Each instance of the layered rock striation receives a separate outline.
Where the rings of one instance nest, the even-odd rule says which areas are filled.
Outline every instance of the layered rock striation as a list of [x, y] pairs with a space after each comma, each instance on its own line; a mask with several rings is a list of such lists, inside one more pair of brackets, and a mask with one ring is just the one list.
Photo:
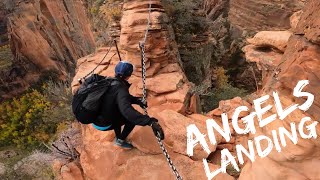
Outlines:
[[[147, 77], [146, 81], [148, 96], [148, 111], [150, 115], [159, 119], [160, 123], [165, 130], [166, 138], [164, 142], [177, 168], [182, 176], [187, 179], [206, 179], [206, 175], [202, 163], [202, 159], [208, 157], [207, 153], [203, 151], [200, 145], [195, 148], [195, 156], [189, 158], [186, 152], [186, 127], [194, 122], [203, 132], [206, 131], [205, 120], [210, 117], [198, 114], [194, 114], [187, 117], [187, 112], [194, 108], [190, 108], [190, 97], [189, 90], [192, 86], [186, 78], [181, 68], [179, 61], [179, 57], [171, 28], [168, 24], [168, 20], [161, 4], [159, 0], [152, 0], [151, 24], [146, 43], [147, 73]], [[80, 160], [85, 177], [93, 179], [125, 179], [129, 178], [138, 179], [175, 179], [162, 153], [150, 127], [136, 127], [134, 131], [129, 137], [133, 144], [136, 148], [130, 151], [125, 151], [113, 146], [114, 132], [100, 132], [90, 126], [82, 126], [83, 142], [83, 146], [80, 150], [81, 155]], [[123, 16], [121, 22], [121, 28], [120, 45], [121, 57], [133, 63], [136, 68], [133, 74], [129, 80], [132, 84], [129, 91], [134, 95], [141, 96], [142, 91], [141, 74], [141, 56], [139, 48], [139, 42], [143, 39], [146, 28], [148, 15], [148, 0], [144, 1], [125, 2]], [[105, 55], [109, 48], [102, 48], [94, 54], [82, 58], [78, 60], [78, 64], [77, 73], [72, 84], [75, 91], [79, 85], [77, 79], [82, 77], [92, 70], [101, 60]], [[113, 46], [105, 59], [95, 72], [107, 76], [113, 76], [115, 66], [119, 61], [117, 53]], [[218, 179], [232, 179], [234, 178], [226, 174], [222, 174], [216, 177]], [[215, 169], [219, 168], [218, 166], [210, 163], [210, 168]], [[210, 146], [210, 151], [215, 151], [216, 145]], [[217, 141], [219, 142], [223, 139], [217, 135]], [[136, 107], [138, 111], [143, 111], [138, 107]]]
[[305, 2], [302, 0], [286, 0], [282, 1], [274, 0], [230, 0], [230, 5], [229, 18], [232, 23], [233, 24], [243, 29], [256, 31], [267, 30], [285, 30], [290, 28], [290, 23], [289, 19], [291, 15], [295, 12], [299, 10], [303, 7]]
[[[298, 109], [289, 114], [283, 121], [278, 119], [263, 128], [258, 128], [257, 134], [251, 136], [252, 138], [261, 135], [272, 137], [271, 130], [276, 130], [280, 127], [284, 127], [290, 132], [290, 123], [294, 123], [299, 124], [303, 117], [309, 117], [315, 121], [319, 121], [320, 96], [319, 91], [320, 87], [319, 80], [320, 75], [319, 72], [320, 67], [319, 20], [317, 17], [320, 12], [320, 2], [316, 0], [309, 0], [304, 9], [298, 23], [293, 22], [293, 33], [288, 40], [284, 41], [287, 45], [284, 51], [278, 54], [276, 58], [270, 53], [265, 53], [271, 56], [270, 61], [271, 66], [268, 67], [264, 55], [253, 57], [247, 57], [252, 60], [256, 59], [258, 63], [262, 65], [269, 72], [265, 78], [263, 90], [260, 95], [269, 94], [272, 99], [273, 96], [272, 91], [277, 91], [281, 97], [281, 103], [284, 108], [296, 103], [301, 104], [305, 103], [306, 98], [297, 98], [292, 95], [293, 90], [300, 80], [309, 80], [309, 84], [302, 90], [313, 94], [315, 99], [309, 110], [305, 111]], [[319, 138], [304, 139], [298, 136], [298, 142], [296, 145], [286, 137], [287, 146], [282, 148], [280, 153], [273, 149], [271, 153], [265, 158], [257, 158], [254, 163], [248, 162], [242, 171], [239, 179], [275, 179], [318, 179], [320, 176], [319, 172], [314, 167], [319, 166], [320, 160], [319, 147], [320, 149]], [[264, 117], [277, 113], [277, 110], [273, 107]], [[268, 100], [265, 104], [273, 104], [272, 100]], [[319, 126], [316, 126], [316, 132], [320, 132]], [[245, 52], [251, 55], [250, 50]], [[275, 48], [276, 44], [272, 43]], [[292, 20], [298, 18], [291, 18]]]
[[0, 85], [0, 90], [2, 98], [10, 97], [18, 94], [22, 92], [42, 76], [54, 75], [62, 79], [66, 78], [68, 74], [74, 72], [75, 63], [77, 59], [93, 52], [95, 45], [83, 1], [71, 1], [61, 0], [57, 1], [41, 0], [39, 1], [13, 1], [7, 2], [11, 12], [8, 17], [8, 30], [11, 48], [14, 55], [13, 67], [7, 72], [2, 72], [2, 76], [5, 82]]
[[[226, 113], [230, 118], [238, 106], [245, 105], [253, 112], [252, 97], [248, 102], [240, 98], [236, 98], [220, 102], [219, 107], [206, 115], [197, 114], [196, 108], [190, 106], [189, 102], [196, 101], [194, 97], [190, 99], [189, 89], [191, 85], [186, 78], [179, 62], [179, 57], [172, 32], [160, 1], [152, 0], [151, 23], [146, 45], [147, 69], [148, 110], [150, 115], [159, 119], [166, 136], [164, 142], [180, 174], [186, 179], [207, 179], [201, 159], [205, 158], [210, 161], [209, 165], [211, 172], [219, 168], [221, 149], [227, 149], [235, 156], [235, 145], [240, 144], [247, 148], [248, 141], [260, 135], [271, 137], [271, 130], [284, 127], [288, 130], [291, 122], [299, 123], [302, 117], [309, 116], [316, 121], [320, 118], [316, 113], [320, 111], [319, 96], [319, 45], [318, 18], [320, 3], [315, 0], [310, 0], [300, 15], [296, 12], [290, 21], [278, 26], [281, 31], [265, 31], [257, 33], [254, 37], [247, 40], [250, 44], [243, 49], [247, 60], [256, 63], [263, 73], [263, 89], [256, 94], [260, 97], [267, 94], [273, 96], [272, 92], [276, 91], [280, 94], [283, 107], [287, 107], [294, 103], [302, 104], [306, 100], [302, 98], [294, 98], [292, 94], [293, 89], [299, 80], [307, 79], [311, 82], [304, 90], [315, 95], [314, 105], [306, 112], [297, 110], [290, 114], [283, 120], [276, 119], [276, 121], [262, 128], [256, 127], [258, 133], [238, 136], [232, 128], [231, 141], [227, 142], [220, 135], [216, 134], [217, 145], [210, 145], [210, 155], [204, 152], [200, 145], [195, 146], [194, 156], [190, 158], [186, 152], [186, 127], [191, 124], [195, 124], [202, 133], [206, 133], [205, 119], [213, 118], [221, 125], [221, 114]], [[129, 137], [136, 148], [130, 151], [124, 151], [113, 146], [114, 132], [100, 132], [88, 125], [82, 127], [83, 145], [78, 148], [81, 154], [80, 161], [83, 172], [82, 176], [92, 179], [174, 179], [165, 159], [162, 155], [152, 131], [149, 127], [137, 127]], [[273, 149], [270, 155], [264, 158], [256, 158], [254, 163], [246, 159], [242, 170], [239, 179], [317, 179], [320, 175], [314, 167], [319, 165], [319, 139], [299, 139], [298, 144], [294, 145], [289, 139], [280, 153]], [[148, 17], [148, 1], [127, 1], [123, 6], [124, 10], [121, 22], [120, 49], [121, 57], [133, 63], [136, 67], [134, 74], [130, 79], [131, 85], [130, 92], [134, 95], [140, 96], [142, 91], [141, 76], [141, 58], [138, 44], [143, 39]], [[96, 67], [110, 48], [106, 47], [99, 49], [96, 53], [79, 59], [77, 63], [77, 73], [72, 84], [74, 92], [79, 85], [77, 79], [83, 77]], [[112, 47], [108, 55], [95, 72], [107, 76], [114, 76], [114, 66], [119, 62], [116, 50]], [[79, 171], [71, 162], [69, 170], [77, 173], [73, 176], [69, 172], [68, 177], [78, 177]], [[219, 174], [215, 179], [235, 179], [226, 174]], [[276, 114], [277, 110], [273, 107], [264, 117]], [[266, 104], [275, 104], [270, 99]], [[250, 113], [244, 113], [239, 116], [244, 117]], [[265, 1], [257, 1], [256, 3], [268, 3]], [[294, 1], [299, 5], [302, 1]], [[269, 29], [262, 25], [260, 28]], [[262, 148], [267, 146], [263, 142]], [[135, 107], [140, 111], [142, 111], [139, 107]], [[276, 27], [276, 23], [271, 26]], [[244, 124], [240, 120], [239, 124]], [[316, 132], [320, 132], [319, 127]]]

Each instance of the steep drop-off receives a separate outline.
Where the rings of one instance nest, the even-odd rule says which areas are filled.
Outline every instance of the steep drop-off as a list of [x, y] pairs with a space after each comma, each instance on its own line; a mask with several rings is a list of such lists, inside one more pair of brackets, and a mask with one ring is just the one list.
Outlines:
[[[290, 16], [295, 12], [303, 8], [304, 2], [299, 0], [291, 1], [287, 0], [283, 1], [253, 0], [214, 0], [194, 1], [188, 0], [195, 4], [189, 11], [185, 12], [184, 4], [182, 1], [179, 6], [175, 7], [177, 10], [172, 13], [172, 23], [181, 29], [179, 25], [184, 23], [188, 28], [191, 24], [203, 31], [187, 32], [182, 32], [176, 31], [176, 36], [178, 41], [179, 49], [187, 76], [190, 80], [198, 85], [206, 84], [215, 86], [217, 80], [214, 70], [217, 66], [222, 66], [230, 77], [229, 79], [233, 86], [246, 89], [250, 92], [256, 91], [256, 85], [253, 73], [254, 72], [258, 82], [261, 76], [254, 64], [246, 63], [241, 50], [245, 43], [245, 38], [249, 37], [258, 31], [265, 30], [284, 30], [290, 28]], [[179, 44], [181, 37], [188, 43], [183, 44]], [[183, 15], [175, 20], [175, 16], [179, 13]], [[198, 17], [199, 21], [195, 22], [191, 17]], [[196, 75], [187, 72], [198, 71]], [[168, 11], [175, 9], [169, 6]], [[207, 18], [201, 21], [201, 17]], [[186, 36], [189, 32], [190, 37]], [[201, 26], [196, 24], [200, 22]]]

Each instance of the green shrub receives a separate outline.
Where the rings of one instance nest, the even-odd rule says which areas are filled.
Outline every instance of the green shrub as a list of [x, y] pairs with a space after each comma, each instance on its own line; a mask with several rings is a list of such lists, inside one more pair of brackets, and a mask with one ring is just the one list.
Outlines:
[[164, 0], [163, 4], [166, 11], [171, 21], [171, 23], [175, 32], [177, 42], [182, 45], [185, 44], [189, 44], [191, 40], [193, 35], [202, 34], [208, 30], [209, 25], [204, 13], [201, 17], [196, 9], [200, 8], [203, 4], [199, 1], [193, 0], [186, 0], [182, 1], [178, 0]]
[[238, 178], [239, 178], [241, 172], [241, 168], [239, 173], [237, 170], [232, 166], [234, 165], [229, 164], [226, 169], [228, 175], [229, 174], [231, 176], [232, 176], [237, 179]]
[[90, 13], [93, 15], [97, 15], [99, 11], [100, 10], [96, 7], [92, 7], [90, 10]]
[[106, 11], [106, 14], [108, 22], [117, 21], [119, 21], [121, 18], [122, 12], [122, 8], [118, 6], [114, 6], [112, 7], [108, 7]]
[[240, 89], [232, 86], [228, 84], [228, 85], [225, 86], [221, 88], [216, 88], [212, 89], [209, 93], [202, 95], [201, 96], [201, 97], [203, 101], [203, 108], [205, 112], [211, 111], [212, 110], [218, 107], [221, 100], [225, 100], [232, 99], [237, 96], [242, 97], [246, 95], [246, 91], [244, 89]]
[[180, 50], [181, 56], [183, 63], [184, 69], [188, 78], [188, 80], [198, 85], [202, 84], [206, 77], [209, 75], [210, 71], [211, 62], [213, 49], [213, 45], [209, 43], [200, 46], [191, 50]]
[[20, 148], [32, 148], [43, 142], [46, 143], [54, 138], [57, 130], [61, 131], [63, 128], [63, 122], [69, 121], [73, 119], [73, 115], [71, 109], [71, 98], [72, 100], [71, 88], [68, 83], [60, 82], [57, 83], [50, 81], [43, 85], [42, 90], [31, 90], [20, 97], [9, 100], [0, 104], [0, 146], [5, 146], [13, 144]]
[[216, 86], [218, 89], [222, 89], [228, 86], [229, 85], [228, 82], [229, 77], [226, 74], [226, 72], [224, 68], [223, 67], [219, 67], [215, 69], [214, 72], [214, 73], [216, 77]]
[[5, 145], [14, 144], [19, 148], [27, 146], [25, 145], [33, 146], [39, 144], [39, 142], [47, 142], [50, 138], [49, 134], [55, 131], [55, 127], [43, 121], [43, 113], [52, 105], [46, 99], [40, 92], [36, 90], [32, 90], [19, 98], [14, 98], [13, 100], [4, 102], [0, 106], [0, 145]]
[[95, 0], [95, 2], [94, 2], [97, 7], [99, 7], [103, 4], [105, 0]]
[[229, 83], [229, 76], [226, 75], [226, 71], [223, 67], [219, 67], [214, 70], [214, 72], [215, 82], [213, 83], [214, 87], [206, 91], [207, 92], [203, 91], [199, 94], [202, 100], [202, 105], [205, 112], [211, 111], [219, 106], [219, 102], [223, 100], [233, 99], [235, 97], [240, 96], [238, 97], [243, 97], [247, 95], [247, 91], [233, 86]]
[[105, 18], [104, 20], [108, 23], [116, 21], [120, 21], [121, 19], [122, 14], [122, 10], [121, 6], [120, 6], [116, 4], [115, 5], [111, 5], [105, 6], [100, 7], [101, 14], [105, 14]]

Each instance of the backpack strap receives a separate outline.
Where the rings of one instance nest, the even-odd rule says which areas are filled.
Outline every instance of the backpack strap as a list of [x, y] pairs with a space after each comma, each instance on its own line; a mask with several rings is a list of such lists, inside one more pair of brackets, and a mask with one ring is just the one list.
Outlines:
[[120, 85], [120, 84], [126, 87], [127, 87], [126, 83], [115, 77], [113, 78], [108, 77], [108, 79], [112, 79], [110, 80], [112, 81], [110, 85], [112, 86], [116, 85]]
[[120, 80], [114, 79], [113, 79], [110, 85], [113, 86], [120, 84], [122, 83], [118, 81]]

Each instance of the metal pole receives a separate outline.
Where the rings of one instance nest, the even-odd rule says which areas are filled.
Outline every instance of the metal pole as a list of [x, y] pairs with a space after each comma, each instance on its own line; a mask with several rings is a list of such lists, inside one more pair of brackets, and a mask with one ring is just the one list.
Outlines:
[[117, 44], [117, 42], [114, 38], [114, 41], [118, 55], [120, 61], [122, 61], [119, 50]]

